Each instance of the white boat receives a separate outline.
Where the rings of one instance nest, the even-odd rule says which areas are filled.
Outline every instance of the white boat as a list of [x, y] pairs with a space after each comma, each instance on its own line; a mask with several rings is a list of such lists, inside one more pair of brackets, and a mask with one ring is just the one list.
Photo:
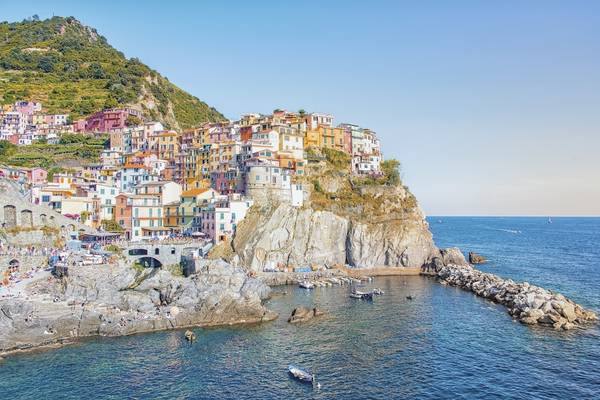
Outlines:
[[290, 375], [299, 380], [304, 382], [311, 383], [314, 381], [314, 375], [306, 371], [292, 365], [288, 365], [288, 371]]
[[376, 288], [373, 290], [373, 294], [376, 295], [383, 295], [385, 293], [382, 289], [378, 288]]
[[356, 290], [353, 290], [350, 295], [351, 298], [362, 299], [368, 300], [372, 300], [373, 298], [373, 292], [364, 292]]
[[306, 289], [312, 289], [316, 286], [314, 284], [310, 282], [305, 280], [306, 281], [303, 281], [299, 282], [299, 287]]

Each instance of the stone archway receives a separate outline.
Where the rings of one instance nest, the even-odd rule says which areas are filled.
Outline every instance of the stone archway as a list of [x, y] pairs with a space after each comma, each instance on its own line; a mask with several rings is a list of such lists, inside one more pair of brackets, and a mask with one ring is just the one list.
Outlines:
[[25, 209], [20, 212], [21, 227], [22, 226], [26, 227], [25, 226], [29, 227], [33, 226], [33, 215], [31, 210]]
[[40, 217], [40, 221], [41, 225], [46, 225], [47, 223], [47, 218], [46, 214], [41, 213], [39, 217]]
[[142, 257], [137, 260], [137, 262], [146, 268], [159, 268], [163, 265], [162, 264], [159, 260], [153, 257]]
[[4, 220], [3, 220], [5, 227], [9, 227], [7, 228], [13, 227], [17, 225], [16, 211], [16, 207], [13, 205], [6, 205], [3, 207], [4, 215]]

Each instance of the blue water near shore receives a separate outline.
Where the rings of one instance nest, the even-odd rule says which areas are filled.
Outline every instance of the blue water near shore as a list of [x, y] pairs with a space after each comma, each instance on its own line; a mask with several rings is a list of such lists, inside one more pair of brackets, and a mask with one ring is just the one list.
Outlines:
[[[311, 292], [289, 287], [277, 289], [288, 292], [269, 301], [269, 307], [281, 314], [281, 318], [271, 323], [251, 327], [196, 329], [199, 340], [193, 345], [186, 344], [181, 331], [136, 335], [131, 337], [94, 339], [57, 350], [12, 357], [0, 364], [0, 392], [3, 399], [63, 398], [204, 399], [359, 398], [464, 399], [591, 399], [600, 397], [600, 330], [596, 327], [583, 331], [560, 332], [524, 326], [513, 321], [503, 308], [459, 289], [443, 286], [423, 277], [383, 277], [375, 279], [374, 286], [382, 287], [387, 292], [370, 303], [348, 298], [346, 287], [320, 288]], [[551, 225], [541, 218], [436, 218], [429, 219], [438, 246], [456, 246], [482, 254], [492, 260], [480, 269], [557, 290], [598, 311], [600, 306], [600, 218], [555, 218]], [[301, 326], [288, 325], [285, 319], [296, 305], [317, 305], [329, 313], [321, 319]], [[289, 362], [313, 369], [322, 385], [320, 390], [291, 380], [285, 371]]]

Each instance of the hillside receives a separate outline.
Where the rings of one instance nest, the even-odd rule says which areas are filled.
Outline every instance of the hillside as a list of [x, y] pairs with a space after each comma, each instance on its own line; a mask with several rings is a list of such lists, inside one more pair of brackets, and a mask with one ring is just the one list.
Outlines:
[[108, 140], [108, 135], [104, 135], [97, 137], [83, 135], [67, 134], [63, 134], [58, 144], [52, 144], [38, 143], [27, 146], [17, 146], [6, 141], [0, 140], [0, 164], [29, 167], [40, 167], [49, 169], [49, 173], [61, 171], [67, 168], [98, 162], [101, 153], [107, 144]]
[[95, 29], [85, 26], [72, 17], [55, 17], [42, 21], [35, 19], [14, 23], [0, 22], [0, 104], [10, 104], [22, 99], [42, 102], [45, 110], [50, 113], [69, 113], [75, 119], [105, 108], [128, 106], [138, 109], [149, 119], [161, 121], [168, 127], [174, 129], [184, 129], [204, 122], [224, 119], [223, 115], [197, 98], [179, 88], [136, 58], [127, 59], [124, 54], [115, 49]]

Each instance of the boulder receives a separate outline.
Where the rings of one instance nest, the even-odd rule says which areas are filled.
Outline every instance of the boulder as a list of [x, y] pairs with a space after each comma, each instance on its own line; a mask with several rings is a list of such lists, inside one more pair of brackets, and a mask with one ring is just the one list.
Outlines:
[[488, 260], [484, 257], [474, 252], [469, 252], [468, 256], [469, 260], [469, 263], [474, 264], [480, 264], [488, 262], [486, 261]]
[[291, 314], [290, 319], [289, 317], [288, 322], [293, 324], [296, 323], [307, 322], [315, 317], [320, 316], [324, 314], [324, 312], [316, 307], [311, 309], [301, 306], [296, 308], [295, 308]]

